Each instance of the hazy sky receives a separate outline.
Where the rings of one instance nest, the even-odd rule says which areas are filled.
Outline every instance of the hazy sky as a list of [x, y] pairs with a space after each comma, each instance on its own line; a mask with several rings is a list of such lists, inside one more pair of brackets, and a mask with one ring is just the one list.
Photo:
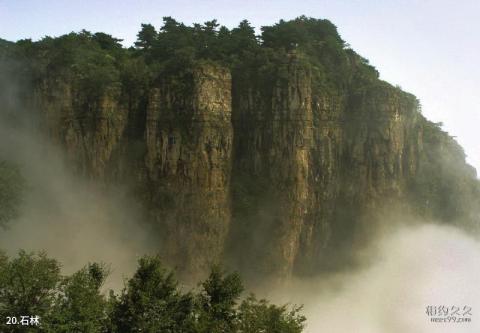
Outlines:
[[444, 123], [444, 129], [454, 135], [466, 151], [470, 163], [480, 171], [480, 109], [477, 92], [480, 86], [480, 0], [353, 0], [259, 1], [245, 0], [241, 1], [201, 0], [192, 1], [178, 0], [95, 1], [91, 0], [74, 1], [56, 0], [0, 0], [0, 37], [9, 40], [28, 38], [38, 39], [46, 35], [55, 36], [82, 29], [105, 32], [124, 39], [125, 45], [132, 45], [142, 21], [160, 27], [163, 16], [171, 16], [185, 23], [202, 22], [215, 18], [228, 27], [233, 27], [241, 20], [246, 18], [256, 27], [272, 24], [281, 18], [288, 19], [304, 14], [315, 18], [327, 18], [337, 25], [341, 35], [354, 49], [379, 69], [382, 78], [416, 95], [421, 101], [424, 114], [431, 120]]

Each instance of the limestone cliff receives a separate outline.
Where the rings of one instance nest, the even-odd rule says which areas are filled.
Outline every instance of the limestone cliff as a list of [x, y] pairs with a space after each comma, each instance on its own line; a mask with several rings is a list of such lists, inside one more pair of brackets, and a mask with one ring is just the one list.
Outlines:
[[112, 154], [124, 132], [127, 123], [128, 109], [126, 104], [122, 101], [119, 90], [114, 87], [110, 87], [102, 94], [93, 98], [86, 97], [83, 91], [77, 88], [66, 78], [43, 79], [34, 90], [34, 108], [41, 113], [43, 127], [53, 141], [64, 146], [67, 158], [80, 174], [95, 178], [104, 177], [107, 165], [112, 160]]
[[[62, 147], [70, 164], [77, 172], [106, 186], [123, 185], [130, 189], [131, 199], [143, 207], [145, 220], [156, 227], [159, 252], [187, 278], [202, 273], [213, 263], [225, 260], [250, 276], [285, 278], [340, 268], [358, 244], [363, 244], [374, 232], [388, 224], [391, 212], [446, 223], [457, 223], [469, 228], [479, 228], [480, 186], [474, 170], [466, 164], [464, 152], [449, 135], [423, 117], [416, 97], [378, 79], [378, 74], [368, 62], [346, 47], [328, 21], [302, 18], [265, 29], [262, 44], [258, 44], [252, 28], [230, 32], [237, 48], [221, 58], [211, 51], [217, 45], [204, 39], [193, 57], [193, 46], [183, 45], [179, 49], [162, 47], [164, 40], [131, 54], [120, 46], [91, 35], [67, 35], [64, 42], [70, 52], [72, 40], [79, 39], [78, 59], [66, 61], [67, 53], [58, 58], [54, 44], [47, 66], [42, 43], [37, 52], [39, 66], [23, 71], [15, 70], [10, 75], [25, 76], [28, 82], [23, 91], [48, 137]], [[312, 25], [314, 31], [292, 37], [295, 43], [278, 38], [276, 30], [290, 24], [297, 28]], [[36, 58], [24, 51], [27, 65]], [[185, 36], [197, 36], [198, 30], [187, 30]], [[171, 34], [178, 40], [175, 29]]]
[[[365, 231], [372, 227], [375, 214], [381, 211], [381, 207], [390, 203], [398, 205], [407, 204], [408, 182], [415, 177], [422, 139], [419, 128], [422, 121], [415, 97], [381, 82], [356, 90], [350, 89], [342, 95], [330, 93], [314, 88], [308, 65], [304, 65], [296, 55], [291, 54], [278, 69], [276, 83], [265, 95], [251, 87], [237, 93], [234, 102], [234, 171], [232, 175], [235, 188], [233, 200], [234, 210], [233, 243], [243, 233], [239, 247], [243, 246], [244, 238], [248, 239], [250, 254], [245, 256], [244, 265], [251, 269], [259, 270], [261, 274], [287, 276], [293, 273], [309, 273], [330, 268], [340, 259], [339, 253], [347, 251]], [[258, 267], [249, 267], [249, 259], [256, 256]]]
[[161, 235], [160, 241], [166, 257], [183, 271], [191, 275], [220, 260], [230, 224], [230, 183], [233, 130], [231, 120], [231, 75], [226, 69], [209, 65], [201, 65], [194, 70], [191, 77], [175, 78], [187, 84], [187, 91], [179, 92], [175, 87], [173, 82], [163, 82], [151, 90], [148, 101], [145, 129], [146, 152], [145, 157], [146, 174], [145, 185], [149, 193], [147, 199], [152, 220], [158, 225]]
[[[201, 272], [210, 265], [220, 261], [231, 219], [230, 204], [230, 185], [233, 132], [231, 118], [231, 77], [229, 71], [222, 67], [205, 64], [196, 67], [192, 73], [159, 81], [146, 92], [146, 103], [141, 106], [127, 104], [128, 93], [109, 86], [102, 95], [86, 96], [66, 77], [42, 80], [35, 90], [34, 109], [41, 112], [43, 127], [51, 139], [63, 146], [70, 165], [87, 177], [109, 183], [129, 183], [146, 208], [147, 219], [158, 227], [159, 251], [186, 276]], [[139, 129], [129, 130], [130, 125], [140, 123]], [[141, 139], [136, 138], [137, 132], [141, 132]]]

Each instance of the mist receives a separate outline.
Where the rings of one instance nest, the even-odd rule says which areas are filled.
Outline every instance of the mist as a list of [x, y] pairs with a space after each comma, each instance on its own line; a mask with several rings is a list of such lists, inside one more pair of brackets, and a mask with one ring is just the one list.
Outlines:
[[[293, 281], [285, 290], [272, 292], [272, 298], [278, 302], [290, 302], [304, 305], [304, 313], [307, 318], [306, 333], [332, 332], [337, 333], [393, 333], [480, 332], [480, 324], [477, 315], [480, 304], [480, 270], [478, 258], [480, 258], [480, 243], [477, 239], [456, 228], [432, 224], [404, 226], [372, 243], [368, 248], [357, 254], [363, 265], [358, 270], [324, 276], [308, 280]], [[441, 306], [462, 308], [466, 306], [472, 308], [471, 322], [432, 323], [426, 312], [428, 306]]]
[[[408, 223], [396, 228], [389, 228], [375, 241], [355, 255], [362, 265], [357, 269], [307, 280], [293, 280], [286, 289], [267, 293], [275, 302], [303, 304], [307, 322], [306, 333], [332, 332], [337, 333], [391, 333], [480, 332], [480, 323], [475, 316], [480, 306], [480, 268], [478, 262], [480, 255], [480, 243], [477, 238], [457, 228], [445, 225]], [[36, 251], [43, 250], [63, 264], [64, 273], [68, 274], [82, 267], [89, 262], [98, 261], [110, 264], [112, 272], [107, 281], [107, 288], [121, 289], [124, 278], [133, 274], [138, 256], [155, 251], [155, 242], [145, 225], [139, 224], [140, 214], [118, 187], [115, 193], [70, 173], [59, 150], [40, 137], [0, 125], [0, 157], [13, 162], [20, 166], [28, 186], [20, 218], [12, 222], [9, 228], [0, 233], [0, 246], [13, 256], [20, 249]], [[426, 313], [426, 306], [472, 307], [471, 323], [434, 323]]]
[[138, 257], [153, 252], [154, 242], [146, 225], [141, 223], [139, 210], [136, 209], [136, 204], [129, 199], [122, 188], [107, 189], [103, 186], [74, 175], [70, 173], [60, 150], [34, 131], [12, 126], [3, 118], [0, 123], [0, 159], [14, 163], [19, 167], [27, 185], [19, 219], [10, 222], [8, 229], [0, 231], [0, 248], [13, 256], [21, 249], [32, 251], [45, 250], [49, 256], [59, 260], [63, 267], [63, 273], [69, 274], [81, 268], [89, 262], [103, 262], [110, 266], [111, 274], [107, 280], [106, 288], [120, 289], [123, 284], [123, 278], [131, 275], [135, 269]]

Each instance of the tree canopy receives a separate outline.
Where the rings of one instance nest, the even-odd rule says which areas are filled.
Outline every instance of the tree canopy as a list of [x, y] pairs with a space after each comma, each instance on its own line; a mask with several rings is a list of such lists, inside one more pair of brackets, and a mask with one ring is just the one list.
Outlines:
[[6, 41], [0, 42], [0, 54], [7, 53], [27, 62], [35, 80], [55, 73], [68, 76], [86, 92], [94, 97], [110, 87], [122, 87], [127, 90], [132, 81], [150, 82], [171, 74], [189, 71], [197, 61], [213, 61], [230, 68], [233, 73], [243, 73], [246, 69], [253, 74], [270, 66], [274, 68], [285, 59], [286, 54], [294, 52], [302, 56], [311, 67], [313, 72], [324, 87], [341, 87], [346, 84], [345, 79], [360, 71], [372, 78], [378, 76], [376, 70], [350, 49], [340, 37], [334, 24], [327, 20], [317, 19], [302, 16], [289, 21], [280, 20], [276, 25], [261, 27], [261, 33], [257, 35], [253, 26], [246, 20], [241, 21], [237, 27], [230, 29], [213, 20], [188, 26], [170, 17], [164, 17], [162, 25], [158, 28], [151, 24], [142, 23], [134, 47], [126, 48], [120, 44], [121, 40], [104, 33], [93, 33], [83, 30], [77, 33], [71, 33], [56, 38], [46, 37], [39, 41], [23, 40], [16, 43], [14, 48]]
[[164, 267], [159, 256], [145, 256], [139, 259], [137, 269], [133, 276], [125, 282], [125, 288], [118, 294], [112, 291], [108, 294], [102, 291], [104, 283], [108, 276], [109, 270], [105, 264], [91, 263], [71, 275], [63, 276], [60, 271], [60, 263], [43, 253], [20, 251], [17, 257], [11, 258], [0, 252], [0, 314], [3, 318], [16, 317], [19, 322], [21, 316], [39, 316], [40, 326], [0, 324], [1, 332], [89, 333], [157, 332], [188, 333], [257, 333], [261, 332], [284, 333], [298, 333], [303, 331], [305, 319], [300, 312], [302, 307], [290, 306], [276, 306], [265, 300], [257, 300], [253, 295], [242, 297], [243, 286], [238, 273], [227, 273], [218, 267], [213, 267], [210, 276], [200, 285], [198, 290], [184, 291], [176, 280], [172, 271]]

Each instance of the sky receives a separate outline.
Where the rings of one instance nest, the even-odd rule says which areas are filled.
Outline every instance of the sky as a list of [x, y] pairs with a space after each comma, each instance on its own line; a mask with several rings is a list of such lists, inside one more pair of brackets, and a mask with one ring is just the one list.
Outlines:
[[417, 96], [421, 102], [423, 114], [430, 120], [444, 123], [443, 128], [458, 140], [465, 150], [468, 162], [480, 170], [480, 104], [477, 99], [480, 86], [480, 69], [478, 57], [480, 51], [480, 0], [314, 0], [295, 1], [279, 0], [260, 1], [244, 0], [240, 1], [204, 0], [189, 1], [181, 0], [158, 1], [144, 0], [102, 1], [84, 0], [80, 1], [48, 0], [0, 0], [0, 38], [11, 40], [30, 38], [36, 40], [45, 36], [55, 36], [84, 29], [94, 32], [101, 31], [123, 39], [126, 46], [130, 46], [135, 40], [141, 23], [150, 23], [157, 27], [161, 26], [163, 16], [170, 16], [187, 24], [206, 21], [216, 18], [222, 26], [233, 27], [246, 18], [257, 28], [275, 23], [280, 19], [291, 19], [301, 15], [329, 19], [336, 25], [342, 37], [355, 51], [368, 59], [380, 72], [381, 78]]

